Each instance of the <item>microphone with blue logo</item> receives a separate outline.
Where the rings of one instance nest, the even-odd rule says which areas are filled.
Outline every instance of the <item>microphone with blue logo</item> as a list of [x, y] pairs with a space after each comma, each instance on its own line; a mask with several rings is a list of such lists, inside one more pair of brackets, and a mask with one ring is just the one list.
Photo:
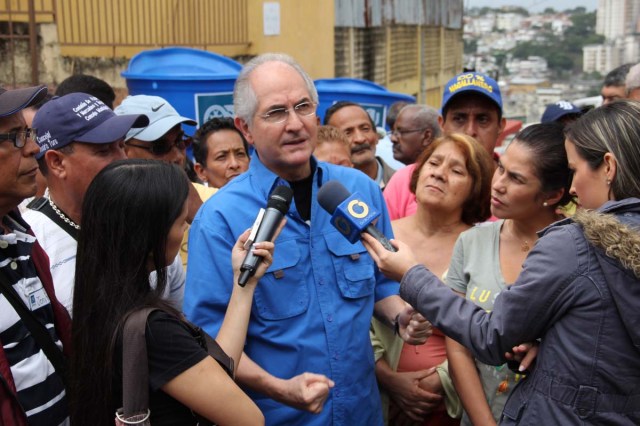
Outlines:
[[372, 223], [381, 214], [374, 207], [367, 204], [362, 197], [357, 192], [351, 193], [338, 181], [333, 180], [325, 183], [318, 191], [318, 201], [322, 208], [332, 215], [331, 224], [353, 244], [360, 240], [363, 232], [367, 233], [373, 237], [381, 243], [385, 249], [394, 252], [398, 251], [391, 244], [384, 234]]

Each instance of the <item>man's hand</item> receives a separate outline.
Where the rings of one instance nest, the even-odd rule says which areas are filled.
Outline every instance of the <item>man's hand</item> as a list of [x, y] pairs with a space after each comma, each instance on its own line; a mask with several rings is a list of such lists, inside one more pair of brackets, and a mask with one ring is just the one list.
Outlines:
[[304, 373], [287, 380], [281, 380], [277, 400], [287, 405], [316, 414], [321, 412], [324, 404], [329, 394], [330, 389], [334, 387], [334, 382], [323, 375], [311, 373]]
[[[439, 383], [439, 378], [435, 368], [413, 372], [394, 373], [392, 380], [388, 384], [388, 392], [390, 396], [407, 417], [414, 421], [421, 421], [442, 402], [441, 385], [440, 392], [432, 392], [426, 388], [428, 382], [431, 386], [432, 381], [428, 378], [435, 375]], [[421, 386], [424, 381], [425, 387]]]
[[400, 313], [397, 320], [398, 322], [398, 329], [400, 337], [408, 344], [419, 345], [424, 344], [433, 331], [431, 323], [425, 319], [422, 315], [415, 311], [410, 305], [406, 305], [404, 309]]

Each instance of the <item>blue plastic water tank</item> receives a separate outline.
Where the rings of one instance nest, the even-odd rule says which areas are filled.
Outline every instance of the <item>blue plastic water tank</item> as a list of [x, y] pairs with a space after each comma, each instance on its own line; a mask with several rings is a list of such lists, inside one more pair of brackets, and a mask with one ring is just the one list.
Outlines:
[[[241, 64], [227, 57], [203, 50], [179, 47], [171, 47], [141, 52], [133, 57], [122, 75], [126, 80], [129, 94], [134, 95], [144, 94], [163, 97], [183, 116], [195, 119], [200, 125], [212, 117], [233, 116], [232, 92], [235, 81], [242, 67]], [[185, 126], [185, 132], [192, 134], [195, 129], [190, 126]]]
[[332, 79], [319, 79], [314, 81], [318, 92], [319, 98], [318, 114], [322, 122], [326, 111], [331, 105], [339, 101], [349, 101], [357, 103], [363, 106], [371, 116], [378, 127], [385, 127], [385, 121], [387, 109], [390, 105], [397, 101], [415, 102], [415, 97], [401, 93], [391, 92], [382, 86], [367, 80], [347, 78], [336, 78]]

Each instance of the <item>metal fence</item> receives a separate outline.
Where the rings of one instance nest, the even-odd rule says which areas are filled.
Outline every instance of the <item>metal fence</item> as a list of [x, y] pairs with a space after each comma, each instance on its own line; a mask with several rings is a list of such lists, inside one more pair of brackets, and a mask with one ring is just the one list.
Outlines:
[[105, 46], [158, 47], [172, 45], [180, 45], [203, 48], [222, 45], [243, 45], [249, 43], [248, 36], [247, 0], [57, 0], [57, 19], [59, 42], [61, 46]]

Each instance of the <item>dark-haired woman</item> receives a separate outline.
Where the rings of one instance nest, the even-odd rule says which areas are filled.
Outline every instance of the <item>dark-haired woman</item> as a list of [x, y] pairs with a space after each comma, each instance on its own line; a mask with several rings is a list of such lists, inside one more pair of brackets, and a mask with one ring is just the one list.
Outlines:
[[[519, 133], [500, 158], [492, 183], [491, 213], [500, 220], [487, 225], [474, 228], [462, 234], [455, 247], [446, 282], [452, 289], [486, 310], [490, 311], [498, 294], [516, 281], [526, 257], [538, 238], [536, 233], [561, 218], [556, 213], [557, 208], [570, 200], [569, 188], [570, 176], [564, 144], [563, 126], [556, 123], [530, 125]], [[447, 339], [447, 351], [450, 371], [464, 409], [462, 425], [479, 424], [486, 425], [495, 424], [500, 418], [505, 402], [521, 375], [510, 370], [507, 365], [493, 366], [474, 359], [470, 351], [452, 339]]]
[[[150, 314], [146, 328], [146, 341], [148, 352], [151, 425], [197, 425], [194, 413], [218, 424], [262, 424], [264, 419], [257, 407], [225, 371], [200, 344], [195, 330], [187, 324], [181, 314], [160, 298], [166, 283], [165, 268], [175, 257], [179, 249], [186, 222], [189, 185], [185, 173], [177, 165], [151, 160], [125, 160], [112, 163], [99, 173], [89, 187], [83, 203], [82, 230], [79, 237], [74, 296], [73, 340], [74, 354], [71, 365], [71, 418], [74, 425], [113, 425], [115, 410], [122, 405], [122, 324], [126, 315], [143, 307], [159, 308]], [[259, 243], [254, 251], [265, 259], [255, 276], [245, 287], [235, 286], [224, 323], [216, 340], [220, 346], [237, 364], [243, 347], [255, 284], [272, 260], [273, 243]], [[236, 269], [246, 253], [242, 246], [247, 237], [246, 232], [235, 245], [232, 256]], [[154, 289], [149, 284], [149, 272], [157, 270], [157, 283]]]
[[496, 365], [505, 362], [505, 353], [519, 342], [541, 339], [536, 365], [532, 373], [515, 388], [504, 408], [500, 424], [539, 425], [601, 424], [640, 425], [640, 249], [640, 179], [640, 104], [632, 101], [620, 101], [592, 110], [567, 129], [565, 145], [569, 167], [574, 172], [570, 193], [578, 197], [583, 208], [596, 210], [581, 210], [573, 217], [556, 223], [546, 229], [527, 258], [515, 283], [499, 294], [490, 313], [470, 301], [455, 297], [434, 275], [412, 258], [411, 250], [401, 242], [397, 253], [386, 252], [374, 239], [364, 236], [370, 252], [384, 273], [401, 280], [401, 295], [436, 326], [471, 350], [474, 356], [486, 363]]

